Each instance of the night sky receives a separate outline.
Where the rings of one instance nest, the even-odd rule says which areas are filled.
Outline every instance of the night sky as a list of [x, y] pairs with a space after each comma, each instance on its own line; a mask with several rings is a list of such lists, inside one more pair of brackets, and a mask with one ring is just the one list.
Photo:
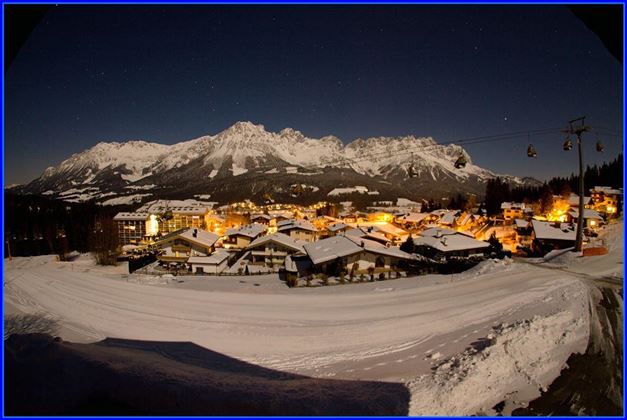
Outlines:
[[[358, 137], [407, 135], [432, 136], [439, 142], [513, 132], [566, 126], [567, 120], [585, 115], [590, 125], [605, 129], [599, 137], [607, 146], [604, 154], [594, 152], [595, 134], [585, 134], [587, 163], [613, 159], [622, 148], [620, 137], [607, 134], [622, 131], [622, 65], [606, 50], [599, 38], [563, 6], [230, 6], [55, 6], [34, 30], [5, 75], [5, 184], [34, 180], [46, 168], [101, 141], [143, 140], [169, 144], [219, 132], [239, 120], [250, 120], [276, 132], [289, 126], [315, 138], [333, 133], [346, 143]], [[475, 163], [497, 172], [544, 179], [556, 175], [568, 175], [576, 169], [576, 153], [561, 151], [562, 133], [531, 137], [540, 156], [529, 160], [525, 154], [528, 138], [466, 146]]]

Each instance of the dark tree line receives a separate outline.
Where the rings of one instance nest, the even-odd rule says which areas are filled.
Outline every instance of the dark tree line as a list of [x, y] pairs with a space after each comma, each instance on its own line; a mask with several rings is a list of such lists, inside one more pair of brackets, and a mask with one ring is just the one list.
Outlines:
[[34, 195], [20, 195], [5, 191], [5, 198], [4, 253], [8, 256], [9, 246], [12, 256], [26, 256], [50, 254], [56, 254], [61, 257], [71, 250], [82, 252], [91, 251], [95, 243], [96, 223], [111, 219], [118, 211], [128, 211], [128, 207], [99, 206], [91, 202], [83, 203], [70, 203]]
[[[501, 202], [508, 201], [530, 203], [536, 203], [540, 212], [546, 212], [551, 209], [554, 195], [568, 196], [572, 192], [578, 193], [579, 176], [573, 174], [568, 177], [555, 177], [542, 185], [536, 187], [528, 186], [511, 188], [503, 179], [495, 178], [487, 181], [484, 205], [488, 215], [495, 215], [500, 213]], [[623, 156], [621, 153], [616, 159], [600, 166], [588, 166], [584, 173], [584, 184], [587, 195], [592, 187], [599, 186], [609, 186], [615, 188], [623, 188]]]
[[[584, 184], [587, 192], [595, 186], [608, 186], [616, 188], [623, 188], [623, 155], [619, 154], [617, 158], [608, 163], [605, 163], [600, 166], [587, 166], [584, 175]], [[568, 177], [558, 177], [551, 179], [548, 183], [552, 190], [560, 192], [566, 190], [576, 192], [578, 191], [579, 175], [572, 174]]]

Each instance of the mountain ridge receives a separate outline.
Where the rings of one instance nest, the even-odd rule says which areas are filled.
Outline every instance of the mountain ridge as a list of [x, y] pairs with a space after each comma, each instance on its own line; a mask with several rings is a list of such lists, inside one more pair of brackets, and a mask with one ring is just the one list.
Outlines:
[[[58, 165], [47, 168], [40, 177], [18, 188], [20, 192], [49, 195], [71, 201], [93, 200], [105, 204], [116, 198], [121, 202], [140, 201], [147, 197], [166, 198], [187, 194], [210, 196], [217, 201], [248, 198], [257, 199], [267, 193], [287, 201], [303, 197], [301, 192], [296, 198], [293, 193], [294, 185], [303, 185], [309, 199], [324, 200], [333, 188], [361, 185], [378, 192], [381, 198], [404, 192], [414, 198], [430, 198], [458, 193], [482, 194], [487, 180], [498, 175], [473, 164], [470, 156], [459, 144], [440, 145], [431, 137], [406, 136], [358, 138], [345, 145], [334, 135], [311, 138], [292, 128], [285, 128], [278, 132], [266, 132], [264, 125], [241, 121], [214, 135], [207, 135], [169, 145], [141, 140], [100, 142], [88, 149], [73, 154]], [[539, 182], [531, 179], [502, 175], [510, 184], [519, 185]], [[465, 168], [455, 168], [454, 163], [461, 154], [468, 162]], [[409, 178], [409, 166], [414, 167], [418, 177]]]

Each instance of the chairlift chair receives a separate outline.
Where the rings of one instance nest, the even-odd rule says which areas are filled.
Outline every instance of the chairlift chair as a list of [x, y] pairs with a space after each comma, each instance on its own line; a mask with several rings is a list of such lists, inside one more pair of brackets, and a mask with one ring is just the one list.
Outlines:
[[604, 152], [604, 148], [603, 144], [599, 141], [597, 141], [596, 144], [596, 151], [599, 152]]
[[455, 168], [459, 169], [464, 168], [467, 164], [467, 160], [463, 154], [460, 154], [460, 155], [457, 159], [454, 164]]
[[414, 178], [418, 176], [418, 174], [413, 164], [414, 163], [410, 164], [407, 171], [410, 178]]
[[529, 144], [527, 151], [527, 156], [530, 158], [535, 158], [537, 157], [537, 153], [535, 149], [532, 144]]
[[573, 146], [572, 140], [569, 138], [567, 138], [564, 143], [563, 145], [563, 149], [564, 151], [568, 151], [572, 150]]

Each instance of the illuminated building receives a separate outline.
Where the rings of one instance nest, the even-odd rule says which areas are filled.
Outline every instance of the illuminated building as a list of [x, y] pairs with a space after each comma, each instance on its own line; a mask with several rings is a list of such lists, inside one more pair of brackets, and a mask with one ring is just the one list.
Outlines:
[[620, 210], [622, 206], [622, 201], [623, 193], [622, 189], [617, 189], [601, 186], [595, 186], [591, 191], [592, 207], [599, 212], [606, 215], [608, 218], [612, 218], [616, 217], [620, 214]]
[[266, 225], [256, 224], [251, 224], [236, 228], [228, 229], [222, 242], [224, 248], [231, 249], [231, 248], [240, 249], [244, 249], [255, 239], [264, 233], [267, 229]]
[[304, 255], [304, 251], [303, 246], [305, 242], [293, 239], [285, 234], [279, 233], [259, 237], [250, 243], [246, 249], [250, 252], [250, 256], [251, 264], [256, 265], [262, 265], [270, 268], [285, 266], [285, 258], [289, 255]]
[[120, 212], [113, 219], [117, 227], [119, 245], [136, 245], [141, 244], [147, 234], [147, 227], [149, 219], [149, 213], [133, 212]]
[[158, 257], [159, 260], [167, 262], [177, 262], [182, 263], [187, 261], [190, 256], [210, 256], [214, 251], [214, 247], [219, 238], [216, 234], [195, 228], [181, 229], [166, 235], [158, 240], [156, 244], [162, 253]]
[[[532, 208], [528, 205], [524, 203], [503, 202], [501, 205], [501, 209], [503, 213], [503, 220], [523, 219], [527, 217], [531, 217], [533, 212]], [[566, 207], [565, 211], [568, 209]]]

